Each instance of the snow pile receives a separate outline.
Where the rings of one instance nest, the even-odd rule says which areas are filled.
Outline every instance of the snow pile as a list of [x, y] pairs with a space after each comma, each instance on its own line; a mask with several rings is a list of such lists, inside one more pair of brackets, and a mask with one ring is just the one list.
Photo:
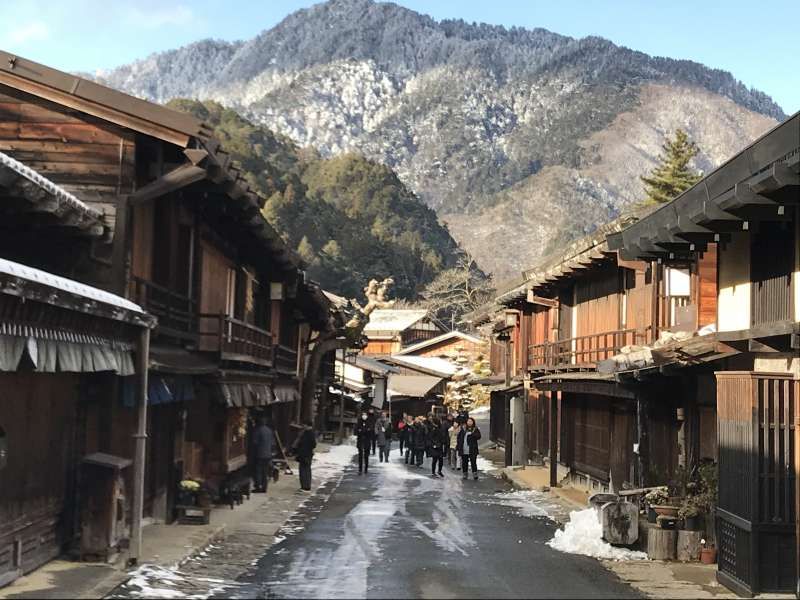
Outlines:
[[579, 511], [571, 511], [570, 520], [563, 530], [556, 531], [553, 539], [549, 541], [548, 545], [557, 550], [567, 553], [584, 555], [602, 559], [621, 560], [646, 560], [647, 556], [645, 553], [612, 546], [602, 539], [602, 526], [597, 511], [593, 508], [589, 508]]

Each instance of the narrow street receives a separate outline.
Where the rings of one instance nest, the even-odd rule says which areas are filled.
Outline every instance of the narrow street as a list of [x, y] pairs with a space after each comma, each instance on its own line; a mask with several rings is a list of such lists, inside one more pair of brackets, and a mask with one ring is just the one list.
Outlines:
[[[547, 545], [557, 527], [546, 515], [561, 510], [543, 494], [520, 498], [505, 481], [489, 473], [495, 466], [483, 457], [479, 458], [480, 480], [463, 480], [460, 472], [445, 466], [445, 478], [431, 478], [428, 460], [421, 468], [405, 465], [395, 443], [389, 463], [380, 463], [372, 456], [368, 475], [358, 475], [356, 458], [308, 498], [275, 535], [275, 543], [261, 552], [258, 541], [233, 536], [216, 543], [176, 570], [144, 569], [110, 596], [116, 598], [164, 597], [271, 598], [515, 598], [636, 597], [634, 590], [616, 578], [595, 559], [558, 552]], [[482, 453], [499, 460], [499, 453], [490, 451], [491, 443], [484, 437]], [[488, 415], [475, 415], [479, 427], [488, 433]]]
[[411, 598], [634, 597], [633, 590], [619, 582], [594, 559], [559, 553], [546, 545], [556, 527], [549, 519], [524, 517], [499, 501], [507, 485], [492, 476], [482, 475], [480, 481], [462, 480], [459, 472], [448, 470], [445, 479], [431, 478], [426, 468], [406, 467], [396, 450], [390, 464], [372, 464], [368, 476], [359, 476], [357, 470], [350, 466], [340, 485], [325, 504], [318, 496], [302, 508], [303, 528], [294, 520], [295, 533], [271, 548], [258, 563], [254, 572], [241, 580], [242, 587], [230, 591], [237, 597], [284, 598], [338, 597], [367, 598]]

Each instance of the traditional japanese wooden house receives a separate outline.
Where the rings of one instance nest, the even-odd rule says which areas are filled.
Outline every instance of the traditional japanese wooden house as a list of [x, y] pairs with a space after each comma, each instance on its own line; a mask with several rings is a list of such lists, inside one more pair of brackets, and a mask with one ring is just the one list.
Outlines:
[[797, 584], [797, 449], [798, 379], [800, 375], [800, 241], [800, 112], [761, 137], [673, 201], [608, 240], [611, 247], [630, 260], [657, 260], [664, 264], [690, 259], [715, 242], [718, 247], [718, 297], [716, 319], [718, 350], [739, 352], [737, 364], [716, 363], [716, 386], [708, 386], [705, 401], [716, 405], [719, 476], [718, 522], [719, 580], [739, 593], [748, 595], [768, 591], [795, 591]]
[[[553, 478], [558, 460], [569, 469], [573, 483], [592, 489], [619, 488], [666, 477], [685, 461], [685, 449], [679, 442], [681, 427], [676, 416], [680, 404], [676, 399], [698, 394], [675, 378], [652, 386], [627, 387], [620, 376], [598, 371], [597, 366], [623, 351], [652, 344], [665, 332], [692, 332], [714, 323], [716, 311], [716, 248], [713, 243], [695, 256], [669, 265], [651, 261], [627, 259], [609, 247], [605, 237], [637, 221], [645, 212], [619, 218], [525, 273], [524, 281], [497, 297], [496, 302], [505, 308], [510, 344], [511, 374], [525, 380], [524, 393], [514, 393], [506, 410], [513, 425], [514, 450], [509, 456], [516, 465], [550, 455]], [[704, 416], [704, 434], [714, 419]], [[698, 437], [707, 438], [693, 425]], [[707, 353], [704, 360], [719, 356]]]
[[371, 314], [370, 320], [363, 331], [368, 340], [366, 347], [361, 351], [365, 355], [387, 355], [394, 354], [405, 348], [437, 337], [445, 332], [445, 328], [424, 310], [408, 309], [378, 309]]
[[[208, 127], [195, 118], [0, 51], [0, 150], [47, 175], [53, 182], [82, 197], [95, 211], [101, 212], [108, 231], [88, 243], [88, 255], [70, 269], [73, 277], [131, 299], [158, 318], [149, 356], [151, 369], [146, 512], [157, 519], [171, 519], [173, 493], [184, 474], [200, 477], [216, 485], [233, 474], [242, 472], [247, 462], [247, 416], [251, 410], [267, 411], [285, 444], [293, 434], [288, 424], [301, 416], [300, 389], [306, 350], [313, 330], [328, 327], [329, 302], [317, 287], [305, 280], [301, 263], [260, 214], [264, 199], [255, 194]], [[119, 402], [98, 406], [94, 420], [124, 422], [126, 392], [122, 389]], [[128, 442], [112, 433], [103, 445], [111, 451]]]
[[407, 355], [444, 358], [453, 360], [462, 354], [473, 360], [485, 350], [483, 340], [475, 336], [457, 330], [453, 330], [423, 341], [405, 347], [396, 352], [398, 356]]
[[[109, 231], [100, 213], [32, 169], [0, 151], [0, 587], [55, 557], [80, 537], [83, 550], [92, 539], [91, 552], [114, 553], [125, 538], [136, 544], [137, 523], [127, 520], [133, 504], [141, 501], [141, 488], [136, 489], [134, 473], [141, 475], [144, 465], [144, 439], [137, 445], [134, 435], [144, 427], [143, 411], [130, 411], [128, 426], [113, 424], [126, 437], [117, 449], [103, 448], [100, 438], [111, 434], [93, 421], [96, 407], [105, 407], [124, 381], [141, 389], [148, 366], [141, 358], [153, 320], [136, 304], [122, 297], [60, 276], [80, 269], [89, 256], [91, 245], [105, 238]], [[99, 469], [98, 477], [87, 477], [87, 469]], [[137, 394], [140, 408], [144, 407], [142, 393]], [[129, 381], [138, 370], [139, 381]]]

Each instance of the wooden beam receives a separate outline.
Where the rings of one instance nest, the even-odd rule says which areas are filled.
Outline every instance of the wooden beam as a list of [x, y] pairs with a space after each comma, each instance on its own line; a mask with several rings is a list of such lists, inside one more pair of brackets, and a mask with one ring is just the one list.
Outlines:
[[208, 151], [204, 149], [186, 149], [183, 153], [190, 161], [193, 165], [198, 166], [203, 166], [203, 163], [207, 162], [209, 157]]
[[767, 176], [751, 186], [756, 193], [768, 193], [776, 191], [784, 187], [791, 186], [800, 186], [800, 174], [794, 171], [786, 164], [782, 162], [775, 162], [769, 170]]
[[741, 210], [747, 207], [757, 206], [775, 208], [779, 205], [775, 201], [754, 192], [748, 183], [739, 183], [735, 185], [734, 189], [731, 193], [727, 194], [717, 202], [718, 206], [723, 210], [728, 212]]
[[535, 295], [532, 290], [528, 290], [526, 301], [530, 303], [541, 305], [547, 307], [554, 308], [558, 308], [558, 300], [543, 297]]
[[146, 185], [135, 192], [130, 196], [129, 205], [134, 206], [148, 202], [202, 180], [207, 177], [207, 173], [206, 169], [190, 164], [185, 164], [167, 173], [158, 179]]
[[182, 147], [188, 144], [190, 137], [186, 134], [164, 127], [152, 122], [127, 114], [80, 97], [0, 70], [0, 83], [66, 107], [71, 108], [107, 121]]
[[786, 348], [786, 344], [780, 344], [778, 340], [750, 339], [748, 342], [748, 351], [752, 353], [772, 353], [783, 352]]

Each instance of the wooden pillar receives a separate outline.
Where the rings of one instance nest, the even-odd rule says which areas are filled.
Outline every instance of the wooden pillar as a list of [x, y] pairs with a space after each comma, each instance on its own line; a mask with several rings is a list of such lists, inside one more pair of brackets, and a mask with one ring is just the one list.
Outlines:
[[557, 392], [551, 391], [549, 394], [549, 424], [549, 438], [550, 470], [549, 476], [550, 482], [550, 487], [557, 487], [558, 483], [557, 469], [558, 459], [557, 455], [558, 445], [558, 413]]
[[795, 432], [794, 430], [795, 444], [794, 468], [795, 474], [795, 510], [796, 532], [796, 573], [797, 577], [795, 593], [796, 597], [800, 598], [800, 409], [800, 380], [796, 379], [792, 383], [795, 387], [795, 394], [794, 392], [795, 404], [794, 408], [795, 416]]
[[281, 326], [281, 318], [282, 300], [271, 300], [270, 323], [270, 329], [273, 339], [273, 344], [280, 344]]
[[134, 472], [131, 533], [129, 563], [133, 565], [137, 564], [141, 556], [142, 538], [142, 524], [146, 450], [147, 428], [148, 377], [149, 359], [150, 329], [144, 328], [141, 332], [137, 351], [139, 366], [138, 370], [139, 380], [137, 403], [137, 428], [133, 437], [135, 441], [134, 460]]

